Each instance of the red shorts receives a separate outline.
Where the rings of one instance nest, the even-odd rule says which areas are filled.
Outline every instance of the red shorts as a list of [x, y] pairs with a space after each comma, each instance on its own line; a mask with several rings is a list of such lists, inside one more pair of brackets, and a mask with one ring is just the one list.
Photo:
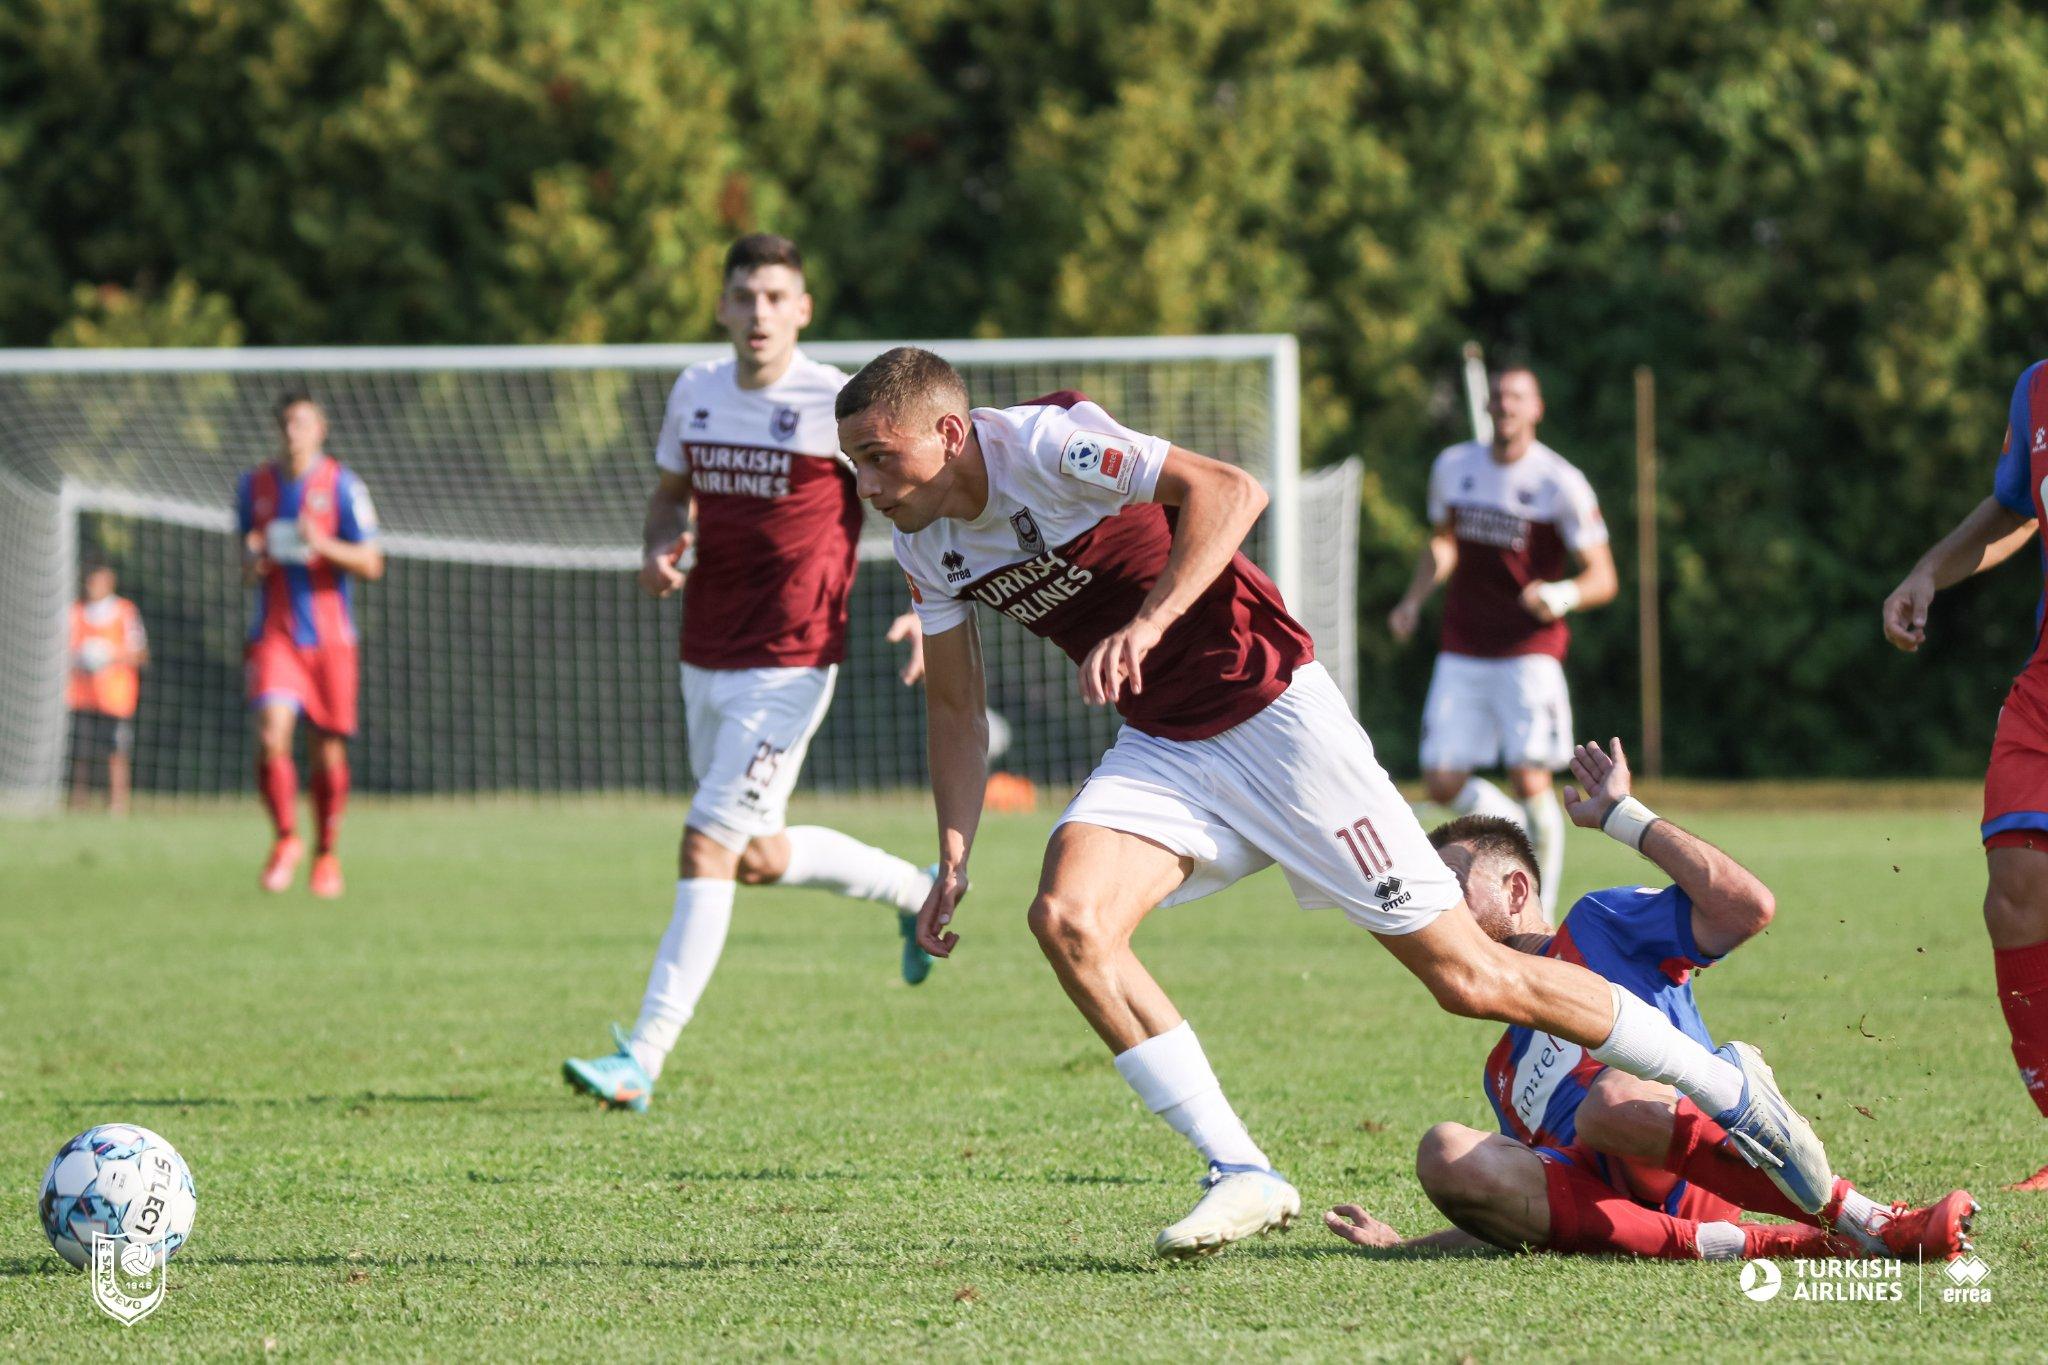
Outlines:
[[2031, 666], [2015, 679], [1999, 714], [1985, 785], [1982, 836], [1986, 848], [2018, 846], [2048, 848], [2048, 668]]
[[[1533, 1150], [1547, 1163], [1569, 1164], [1595, 1177], [1626, 1198], [1680, 1219], [1702, 1222], [1741, 1222], [1745, 1212], [1732, 1202], [1662, 1170], [1648, 1167], [1647, 1163], [1627, 1162], [1593, 1150], [1584, 1144], [1576, 1143], [1565, 1147], [1540, 1147]], [[1624, 1172], [1625, 1166], [1636, 1174], [1633, 1184]], [[1648, 1197], [1663, 1189], [1661, 1198]]]
[[266, 634], [248, 645], [245, 652], [246, 695], [251, 706], [287, 701], [297, 706], [308, 723], [324, 732], [353, 737], [357, 728], [358, 663], [356, 646], [350, 642], [300, 647], [286, 636]]

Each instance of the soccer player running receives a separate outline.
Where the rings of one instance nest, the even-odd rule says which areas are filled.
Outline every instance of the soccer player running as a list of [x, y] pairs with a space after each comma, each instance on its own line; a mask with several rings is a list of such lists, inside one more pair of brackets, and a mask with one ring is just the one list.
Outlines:
[[[1448, 579], [1441, 642], [1425, 704], [1420, 756], [1429, 798], [1457, 814], [1484, 813], [1515, 820], [1529, 831], [1540, 865], [1544, 909], [1554, 912], [1562, 874], [1565, 833], [1550, 774], [1564, 767], [1571, 750], [1572, 712], [1562, 664], [1569, 643], [1568, 612], [1604, 605], [1617, 595], [1617, 575], [1595, 495], [1582, 473], [1535, 436], [1545, 408], [1534, 372], [1517, 366], [1497, 373], [1492, 388], [1493, 442], [1465, 442], [1440, 452], [1432, 466], [1426, 503], [1431, 526], [1409, 586], [1387, 619], [1397, 642], [1414, 636], [1424, 602]], [[1499, 764], [1506, 768], [1516, 799], [1473, 772]]]
[[928, 750], [940, 835], [939, 877], [919, 916], [918, 937], [935, 956], [949, 955], [985, 789], [984, 670], [973, 608], [981, 601], [1054, 642], [1079, 665], [1083, 700], [1116, 705], [1125, 721], [1113, 746], [1055, 826], [1028, 921], [1056, 974], [1136, 1094], [1209, 1162], [1205, 1193], [1192, 1212], [1157, 1237], [1160, 1255], [1191, 1258], [1288, 1223], [1301, 1204], [1227, 1101], [1193, 1031], [1131, 950], [1132, 932], [1155, 906], [1193, 900], [1277, 861], [1304, 907], [1341, 907], [1424, 983], [1444, 1009], [1550, 1032], [1625, 1070], [1675, 1087], [1735, 1134], [1802, 1208], [1821, 1210], [1834, 1186], [1820, 1142], [1778, 1092], [1758, 1053], [1740, 1043], [1713, 1052], [1643, 1001], [1570, 962], [1514, 952], [1489, 940], [1460, 908], [1459, 885], [1376, 760], [1371, 745], [1269, 580], [1238, 549], [1267, 500], [1250, 474], [1122, 426], [1098, 405], [1070, 391], [1007, 409], [970, 409], [961, 377], [940, 356], [906, 346], [877, 357], [838, 394], [840, 443], [858, 469], [860, 494], [888, 518], [925, 632]]
[[141, 672], [148, 664], [148, 638], [136, 604], [118, 595], [115, 571], [107, 564], [93, 564], [84, 575], [84, 595], [70, 606], [69, 641], [72, 665], [67, 694], [70, 723], [71, 784], [69, 802], [73, 809], [84, 806], [95, 763], [105, 761], [110, 814], [125, 815], [129, 808], [132, 783], [131, 760]]
[[[1630, 1254], [1663, 1259], [1926, 1255], [1947, 1260], [1966, 1252], [1976, 1204], [1960, 1189], [1928, 1207], [1880, 1206], [1840, 1178], [1818, 1218], [1793, 1203], [1730, 1149], [1726, 1131], [1676, 1090], [1605, 1068], [1577, 1044], [1510, 1026], [1486, 1061], [1483, 1083], [1501, 1129], [1494, 1135], [1446, 1121], [1428, 1130], [1417, 1151], [1417, 1172], [1430, 1199], [1456, 1227], [1410, 1240], [1354, 1204], [1324, 1214], [1331, 1232], [1361, 1246], [1541, 1248], [1556, 1252]], [[1648, 1002], [1702, 1046], [1712, 1046], [1690, 979], [1766, 928], [1776, 912], [1765, 883], [1727, 854], [1665, 819], [1652, 817], [1636, 848], [1674, 881], [1662, 890], [1626, 885], [1583, 895], [1554, 934], [1538, 907], [1539, 866], [1523, 829], [1500, 817], [1468, 814], [1431, 831], [1430, 840], [1459, 878], [1468, 911], [1489, 938], [1522, 952], [1577, 962]], [[1635, 800], [1625, 754], [1617, 739], [1609, 750], [1581, 744], [1570, 759], [1580, 789], [1565, 789], [1570, 818], [1583, 828], [1602, 829], [1621, 805]], [[1744, 1210], [1794, 1218], [1795, 1225], [1743, 1222]]]
[[[2037, 621], [2037, 640], [2031, 656], [2012, 684], [1999, 713], [1986, 778], [1981, 838], [1986, 852], [1988, 880], [1983, 913], [1993, 952], [1996, 986], [2022, 1082], [2042, 1115], [2048, 1118], [2048, 636]], [[1892, 644], [1909, 654], [1925, 643], [1928, 612], [1938, 592], [2006, 561], [2032, 537], [2042, 515], [2044, 480], [2048, 480], [2048, 361], [2041, 361], [2022, 373], [2011, 397], [2004, 444], [1995, 469], [1992, 492], [1922, 557], [1882, 604], [1883, 630]], [[2048, 1165], [2007, 1189], [2048, 1192]]]
[[[807, 750], [832, 698], [838, 665], [843, 659], [861, 510], [839, 450], [831, 404], [847, 376], [802, 354], [797, 337], [813, 316], [799, 249], [785, 237], [757, 233], [735, 241], [727, 253], [716, 317], [733, 344], [734, 357], [685, 369], [672, 388], [654, 452], [659, 474], [647, 508], [639, 586], [656, 599], [684, 593], [680, 670], [690, 759], [697, 785], [682, 838], [670, 924], [658, 950], [632, 1034], [614, 1026], [615, 1053], [564, 1062], [565, 1079], [611, 1106], [644, 1111], [667, 1058], [707, 987], [727, 937], [737, 884], [816, 888], [894, 908], [902, 941], [900, 973], [913, 986], [926, 978], [931, 961], [914, 939], [915, 913], [932, 886], [931, 873], [831, 828], [785, 825], [786, 810]], [[891, 640], [909, 627], [914, 656], [903, 680], [917, 677], [915, 622], [898, 619]]]
[[304, 850], [295, 824], [299, 776], [291, 751], [296, 723], [302, 714], [309, 728], [309, 780], [316, 817], [316, 854], [308, 884], [314, 896], [340, 897], [345, 886], [336, 844], [350, 785], [347, 746], [358, 724], [358, 657], [352, 606], [353, 579], [381, 579], [385, 566], [374, 506], [362, 479], [324, 451], [329, 422], [321, 405], [304, 392], [282, 398], [276, 410], [283, 448], [278, 459], [242, 474], [236, 496], [245, 580], [256, 587], [254, 614], [245, 652], [246, 693], [256, 721], [258, 788], [274, 828], [274, 842], [259, 879], [263, 890], [280, 893], [290, 886]]

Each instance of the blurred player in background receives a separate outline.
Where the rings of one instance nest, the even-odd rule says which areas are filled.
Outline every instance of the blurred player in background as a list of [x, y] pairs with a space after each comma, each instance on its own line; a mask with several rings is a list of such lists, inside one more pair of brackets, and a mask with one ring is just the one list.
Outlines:
[[[1565, 831], [1550, 775], [1565, 765], [1571, 749], [1572, 715], [1562, 664], [1569, 640], [1566, 614], [1606, 604], [1617, 595], [1617, 578], [1606, 529], [1592, 487], [1578, 470], [1535, 436], [1545, 408], [1534, 372], [1517, 366], [1497, 373], [1491, 386], [1492, 442], [1469, 441], [1443, 450], [1432, 465], [1426, 505], [1431, 528], [1408, 588], [1387, 619], [1395, 640], [1405, 642], [1415, 634], [1423, 604], [1448, 579], [1440, 645], [1422, 720], [1421, 764], [1429, 797], [1457, 814], [1494, 814], [1524, 824], [1538, 852], [1545, 910], [1554, 912], [1562, 871]], [[1516, 800], [1473, 772], [1498, 765], [1507, 770]]]
[[[1192, 1029], [1131, 949], [1132, 934], [1155, 907], [1192, 901], [1278, 862], [1303, 908], [1340, 907], [1426, 985], [1443, 1009], [1555, 1033], [1622, 1069], [1675, 1086], [1744, 1141], [1805, 1208], [1822, 1209], [1834, 1184], [1818, 1139], [1778, 1093], [1759, 1055], [1742, 1043], [1714, 1052], [1639, 999], [1570, 962], [1514, 952], [1490, 941], [1462, 908], [1457, 879], [1426, 838], [1274, 585], [1239, 549], [1267, 500], [1251, 474], [1122, 426], [1097, 404], [1070, 390], [1007, 409], [970, 409], [964, 381], [940, 356], [908, 346], [878, 356], [838, 395], [840, 442], [858, 470], [860, 492], [895, 525], [894, 545], [926, 631], [927, 738], [942, 862], [917, 930], [928, 951], [946, 956], [986, 793], [985, 675], [973, 607], [982, 602], [1056, 644], [1079, 665], [1083, 701], [1117, 706], [1125, 725], [1053, 831], [1028, 922], [1069, 997], [1114, 1055], [1114, 1067], [1144, 1104], [1190, 1142], [1209, 1166], [1204, 1195], [1190, 1214], [1158, 1234], [1156, 1251], [1172, 1259], [1202, 1256], [1289, 1222], [1301, 1201], [1233, 1111]], [[1610, 822], [1635, 845], [1656, 817], [1627, 801]]]
[[[810, 742], [830, 703], [845, 642], [861, 512], [838, 442], [831, 406], [847, 376], [802, 354], [797, 337], [813, 316], [798, 247], [786, 238], [756, 233], [734, 243], [727, 254], [717, 318], [732, 340], [734, 358], [691, 366], [676, 381], [655, 446], [658, 481], [648, 503], [640, 586], [657, 599], [682, 590], [681, 682], [696, 793], [685, 821], [670, 926], [662, 939], [633, 1033], [614, 1027], [614, 1054], [564, 1062], [565, 1079], [611, 1106], [646, 1110], [654, 1084], [711, 978], [729, 930], [737, 883], [815, 888], [892, 907], [902, 941], [900, 973], [913, 986], [926, 978], [931, 961], [914, 939], [915, 913], [932, 886], [930, 872], [830, 828], [785, 825], [786, 809]], [[918, 675], [916, 621], [897, 619], [888, 636], [913, 646], [906, 684]]]
[[321, 405], [304, 392], [282, 398], [276, 410], [283, 448], [278, 459], [242, 474], [236, 496], [245, 580], [257, 588], [245, 659], [247, 698], [256, 718], [258, 788], [274, 827], [274, 841], [259, 880], [264, 890], [281, 893], [290, 886], [304, 850], [295, 824], [299, 775], [291, 752], [294, 729], [302, 714], [308, 727], [309, 782], [316, 816], [316, 854], [309, 882], [313, 895], [329, 898], [341, 896], [345, 884], [335, 845], [349, 789], [348, 742], [357, 729], [358, 659], [352, 604], [352, 579], [379, 580], [385, 567], [374, 506], [362, 479], [324, 452], [329, 423]]
[[[1324, 1222], [1336, 1235], [1361, 1246], [1535, 1247], [1563, 1253], [1622, 1254], [1668, 1259], [1923, 1255], [1946, 1260], [1967, 1251], [1976, 1204], [1960, 1189], [1928, 1207], [1880, 1206], [1839, 1177], [1821, 1214], [1808, 1215], [1732, 1149], [1726, 1131], [1675, 1090], [1607, 1068], [1572, 1043], [1511, 1026], [1486, 1060], [1483, 1084], [1499, 1123], [1497, 1135], [1446, 1122], [1429, 1130], [1418, 1149], [1417, 1168], [1426, 1192], [1457, 1228], [1408, 1240], [1354, 1204], [1329, 1210]], [[1673, 1024], [1708, 1047], [1714, 1046], [1693, 994], [1691, 978], [1761, 932], [1775, 917], [1775, 899], [1761, 880], [1722, 851], [1662, 818], [1650, 825], [1637, 850], [1675, 883], [1664, 888], [1622, 886], [1586, 894], [1553, 934], [1538, 907], [1539, 866], [1523, 829], [1501, 817], [1468, 814], [1431, 831], [1430, 840], [1458, 875], [1467, 908], [1489, 938], [1521, 951], [1577, 962], [1660, 1009]], [[1633, 792], [1625, 755], [1618, 742], [1579, 746], [1570, 765], [1583, 790], [1565, 789], [1570, 816], [1581, 828], [1598, 829]], [[1742, 1221], [1745, 1210], [1794, 1219], [1796, 1226]]]
[[[2048, 1118], [2048, 635], [2042, 632], [2037, 610], [2037, 638], [2033, 652], [2009, 690], [1998, 717], [1986, 779], [1981, 837], [1986, 851], [1988, 878], [1984, 915], [1993, 951], [1996, 984], [2021, 1079], [2038, 1110]], [[1920, 560], [1882, 605], [1883, 629], [1897, 648], [1912, 653], [1925, 641], [1929, 608], [1938, 592], [2007, 560], [2032, 538], [2041, 517], [2044, 481], [2048, 479], [2048, 360], [2024, 371], [2010, 400], [2006, 434], [1990, 494]], [[2048, 1192], [2048, 1164], [2010, 1189]]]
[[116, 573], [110, 566], [96, 563], [86, 571], [83, 596], [70, 608], [69, 645], [72, 664], [68, 688], [71, 768], [70, 804], [75, 808], [84, 806], [96, 763], [105, 761], [110, 812], [119, 816], [128, 812], [132, 782], [131, 759], [141, 670], [148, 665], [147, 637], [140, 613], [132, 602], [117, 595]]

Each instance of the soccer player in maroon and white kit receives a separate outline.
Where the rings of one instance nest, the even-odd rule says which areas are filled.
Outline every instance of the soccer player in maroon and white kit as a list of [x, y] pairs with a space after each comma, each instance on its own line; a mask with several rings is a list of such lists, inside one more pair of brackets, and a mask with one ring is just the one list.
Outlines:
[[[1493, 442], [1463, 442], [1438, 454], [1427, 490], [1430, 531], [1405, 594], [1389, 615], [1390, 631], [1403, 643], [1415, 633], [1423, 603], [1448, 579], [1440, 647], [1424, 711], [1421, 762], [1430, 799], [1458, 814], [1492, 814], [1515, 820], [1529, 830], [1542, 870], [1543, 905], [1554, 913], [1562, 870], [1565, 830], [1551, 778], [1568, 761], [1574, 727], [1562, 663], [1569, 640], [1566, 613], [1605, 604], [1617, 594], [1617, 580], [1607, 532], [1591, 487], [1580, 471], [1535, 436], [1544, 411], [1538, 380], [1528, 368], [1510, 368], [1496, 375], [1492, 390]], [[1513, 801], [1474, 771], [1504, 766], [1516, 793]]]
[[[1818, 1140], [1778, 1093], [1759, 1055], [1740, 1043], [1713, 1053], [1643, 1001], [1566, 961], [1521, 954], [1489, 940], [1462, 907], [1457, 879], [1429, 843], [1270, 580], [1238, 551], [1266, 498], [1250, 474], [1124, 427], [1100, 406], [1070, 391], [1007, 409], [970, 409], [963, 381], [941, 357], [908, 346], [878, 356], [838, 394], [839, 441], [859, 472], [859, 493], [895, 524], [895, 547], [924, 625], [929, 758], [940, 831], [940, 868], [917, 928], [926, 950], [947, 956], [985, 790], [987, 730], [975, 603], [1000, 611], [1061, 647], [1080, 667], [1083, 700], [1117, 705], [1126, 725], [1055, 827], [1028, 920], [1065, 990], [1110, 1050], [1126, 1083], [1210, 1163], [1206, 1192], [1191, 1214], [1158, 1235], [1157, 1251], [1173, 1259], [1202, 1255], [1290, 1221], [1300, 1200], [1230, 1107], [1193, 1031], [1130, 949], [1132, 932], [1155, 906], [1192, 900], [1277, 862], [1303, 907], [1337, 907], [1373, 934], [1453, 1012], [1526, 1025], [1574, 1042], [1604, 1063], [1672, 1086], [1721, 1122], [1802, 1208], [1820, 1210], [1834, 1185]], [[1637, 848], [1656, 817], [1634, 800], [1617, 804], [1608, 828]]]
[[614, 1026], [614, 1054], [564, 1062], [565, 1078], [611, 1105], [644, 1111], [663, 1064], [709, 983], [730, 926], [736, 883], [818, 888], [895, 909], [906, 981], [922, 982], [931, 962], [914, 939], [915, 914], [933, 883], [928, 871], [820, 825], [785, 827], [785, 812], [809, 744], [829, 706], [845, 641], [861, 511], [839, 449], [831, 404], [847, 376], [802, 354], [796, 339], [813, 315], [798, 248], [787, 239], [760, 233], [738, 240], [728, 251], [717, 317], [732, 339], [734, 357], [687, 368], [672, 389], [654, 451], [659, 477], [647, 511], [640, 585], [657, 599], [682, 590], [681, 676], [690, 760], [697, 785], [682, 840], [671, 922], [658, 950], [636, 1026], [630, 1035]]

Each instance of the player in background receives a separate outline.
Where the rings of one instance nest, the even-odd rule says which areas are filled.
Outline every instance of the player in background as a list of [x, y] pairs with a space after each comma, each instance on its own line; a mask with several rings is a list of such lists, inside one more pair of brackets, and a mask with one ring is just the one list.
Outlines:
[[[1807, 1214], [1729, 1148], [1727, 1132], [1676, 1091], [1604, 1067], [1575, 1045], [1513, 1026], [1490, 1053], [1482, 1081], [1499, 1123], [1497, 1135], [1443, 1122], [1426, 1133], [1417, 1152], [1418, 1175], [1433, 1202], [1457, 1227], [1408, 1241], [1354, 1204], [1326, 1212], [1325, 1224], [1338, 1236], [1362, 1246], [1535, 1247], [1557, 1252], [1630, 1254], [1664, 1259], [1926, 1255], [1944, 1260], [1965, 1253], [1976, 1203], [1960, 1189], [1927, 1208], [1877, 1204], [1840, 1178], [1819, 1217]], [[1488, 937], [1519, 951], [1575, 961], [1644, 999], [1704, 1046], [1712, 1046], [1690, 979], [1769, 926], [1777, 906], [1765, 884], [1729, 855], [1664, 819], [1649, 827], [1638, 851], [1674, 881], [1664, 888], [1621, 886], [1581, 896], [1554, 934], [1539, 907], [1537, 861], [1522, 828], [1498, 816], [1467, 815], [1437, 828], [1429, 837], [1458, 875], [1468, 909]], [[1619, 740], [1578, 747], [1570, 765], [1582, 787], [1565, 793], [1573, 823], [1596, 830], [1633, 791]], [[1743, 1222], [1745, 1210], [1791, 1218], [1796, 1226]]]
[[72, 665], [66, 698], [70, 716], [71, 777], [69, 803], [74, 808], [84, 807], [95, 763], [105, 761], [110, 814], [125, 815], [129, 808], [132, 783], [131, 758], [141, 670], [148, 665], [147, 635], [137, 607], [117, 593], [116, 573], [110, 566], [95, 563], [86, 570], [83, 596], [72, 603], [69, 615], [69, 646]]
[[[1429, 798], [1457, 814], [1494, 814], [1518, 821], [1530, 832], [1541, 868], [1545, 910], [1554, 911], [1562, 874], [1565, 829], [1550, 775], [1564, 766], [1571, 749], [1571, 704], [1562, 665], [1570, 638], [1565, 615], [1611, 602], [1619, 586], [1607, 534], [1593, 491], [1582, 473], [1535, 436], [1545, 409], [1535, 374], [1517, 366], [1497, 373], [1492, 386], [1493, 441], [1469, 441], [1443, 450], [1432, 465], [1426, 502], [1431, 531], [1419, 555], [1411, 583], [1387, 619], [1394, 638], [1404, 643], [1415, 634], [1423, 605], [1438, 586], [1448, 581], [1439, 650], [1425, 704], [1420, 759]], [[1474, 771], [1505, 766], [1516, 800]]]
[[258, 789], [274, 827], [274, 841], [259, 880], [264, 890], [280, 893], [289, 887], [304, 851], [295, 823], [299, 775], [291, 753], [295, 727], [302, 714], [308, 726], [309, 781], [316, 818], [316, 847], [309, 888], [316, 897], [337, 898], [345, 889], [336, 843], [350, 785], [347, 744], [357, 729], [358, 657], [352, 606], [353, 579], [378, 580], [386, 569], [374, 506], [362, 479], [324, 451], [329, 422], [321, 405], [304, 392], [285, 396], [275, 409], [283, 446], [278, 458], [241, 475], [236, 496], [245, 581], [256, 587], [253, 617], [245, 653], [246, 693], [256, 721]]
[[[614, 1026], [615, 1053], [564, 1062], [565, 1079], [611, 1106], [645, 1110], [668, 1055], [707, 987], [725, 943], [738, 884], [816, 888], [894, 908], [902, 941], [901, 974], [913, 986], [928, 975], [931, 960], [914, 941], [915, 913], [931, 887], [930, 873], [829, 827], [785, 825], [786, 809], [809, 744], [830, 704], [845, 641], [861, 511], [838, 446], [831, 405], [847, 376], [802, 354], [797, 337], [813, 316], [798, 248], [786, 238], [759, 233], [738, 239], [727, 253], [717, 317], [733, 343], [734, 358], [691, 366], [674, 384], [654, 451], [659, 477], [648, 504], [639, 585], [656, 599], [683, 591], [680, 679], [696, 790], [683, 831], [670, 925], [659, 947], [632, 1034]], [[889, 638], [910, 640], [914, 655], [904, 681], [916, 680], [916, 622], [897, 620]]]
[[[2012, 684], [1999, 713], [1986, 777], [1981, 836], [1986, 853], [1988, 880], [1983, 912], [1993, 952], [1996, 986], [2022, 1082], [2042, 1115], [2048, 1118], [2048, 635], [2041, 632], [2037, 611], [2037, 638], [2032, 654]], [[1922, 557], [1882, 604], [1883, 630], [1892, 644], [1909, 654], [1925, 643], [1928, 612], [1938, 592], [2004, 562], [2032, 538], [2042, 513], [2043, 484], [2048, 478], [2048, 360], [2027, 368], [2011, 395], [2005, 441], [1995, 469], [1992, 492]], [[2048, 1192], [2048, 1165], [2008, 1189]]]
[[[940, 873], [917, 926], [926, 950], [947, 956], [986, 788], [984, 673], [973, 605], [983, 602], [1054, 642], [1079, 665], [1083, 702], [1116, 705], [1126, 723], [1053, 832], [1028, 922], [1057, 976], [1140, 1100], [1192, 1144], [1210, 1167], [1200, 1203], [1154, 1243], [1167, 1258], [1199, 1256], [1289, 1222], [1301, 1202], [1229, 1104], [1194, 1032], [1130, 948], [1133, 933], [1153, 907], [1197, 899], [1277, 861], [1303, 907], [1343, 907], [1453, 1012], [1543, 1029], [1635, 1074], [1676, 1086], [1746, 1142], [1806, 1208], [1821, 1209], [1834, 1185], [1818, 1140], [1779, 1094], [1759, 1055], [1741, 1043], [1712, 1052], [1649, 1005], [1570, 962], [1514, 952], [1490, 941], [1460, 908], [1458, 881], [1429, 843], [1270, 580], [1238, 548], [1267, 501], [1251, 474], [1124, 427], [1083, 395], [1066, 392], [1007, 409], [970, 409], [961, 377], [936, 354], [905, 346], [878, 356], [838, 395], [840, 442], [859, 472], [860, 493], [896, 526], [894, 544], [924, 626], [929, 759], [940, 835]], [[1613, 826], [1635, 840], [1655, 819], [1632, 802]]]

